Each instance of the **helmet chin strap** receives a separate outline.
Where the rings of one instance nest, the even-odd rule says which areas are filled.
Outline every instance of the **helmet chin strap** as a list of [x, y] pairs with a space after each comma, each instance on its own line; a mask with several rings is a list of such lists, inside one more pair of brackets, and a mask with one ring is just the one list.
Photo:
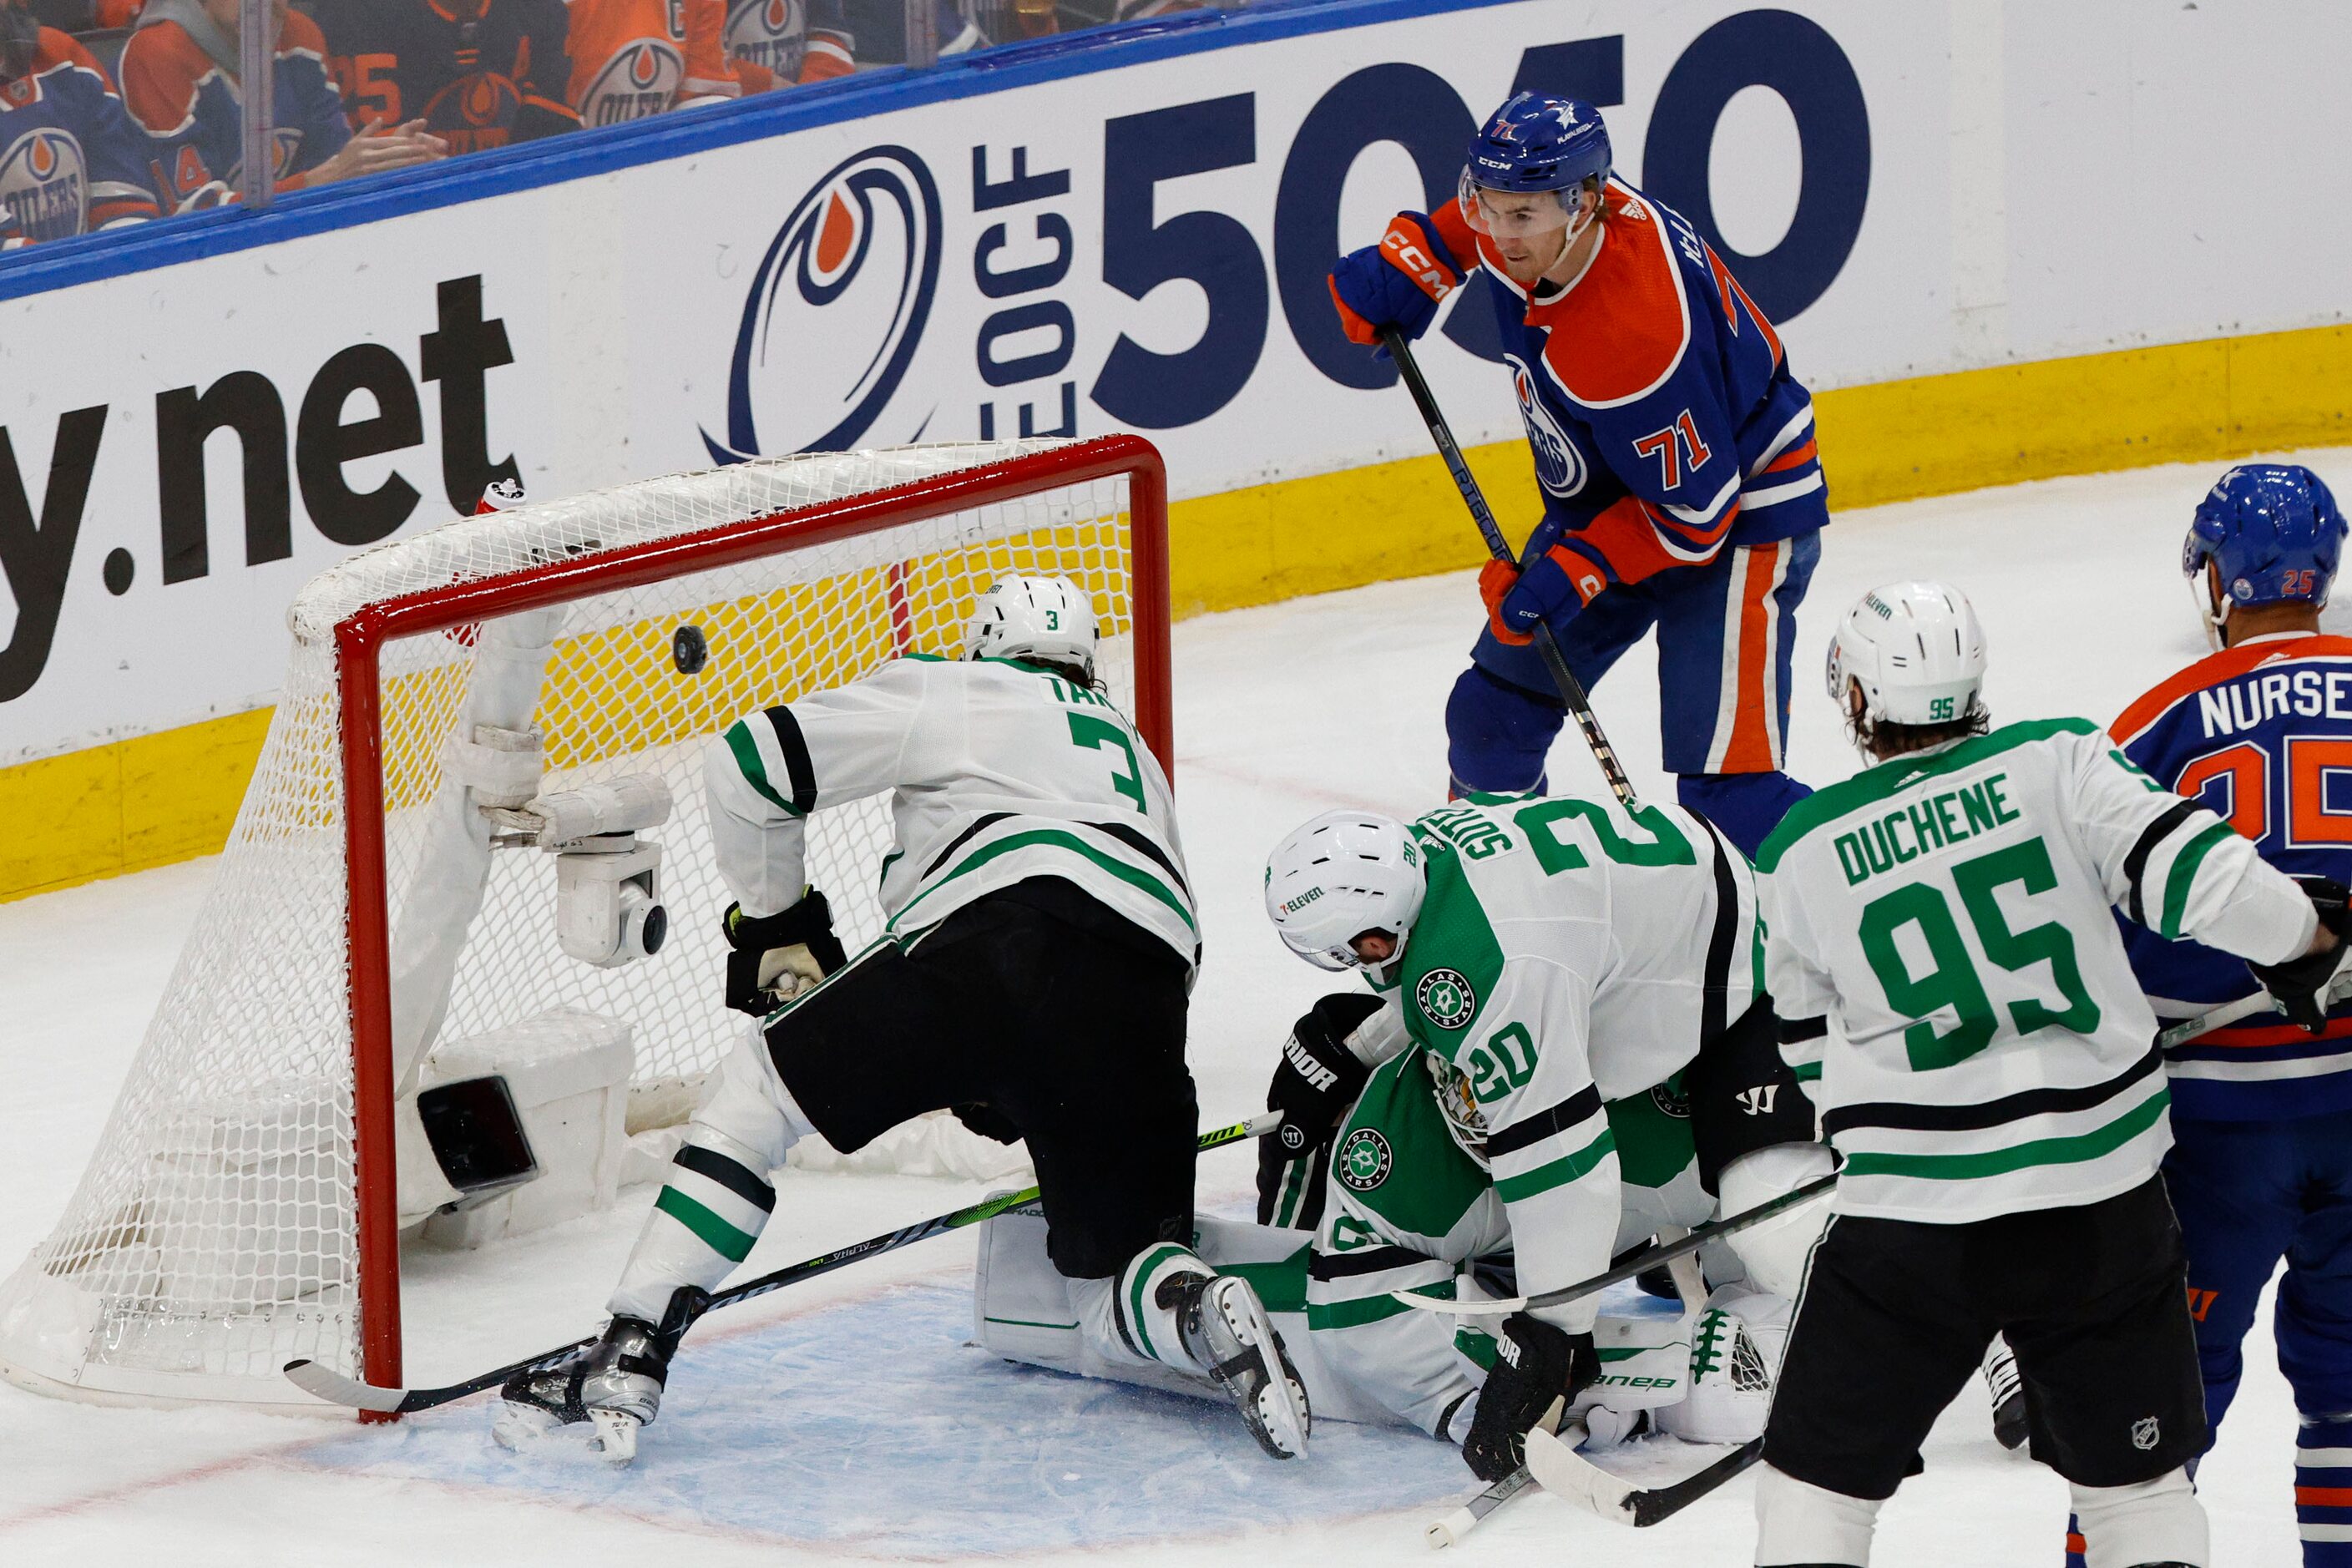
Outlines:
[[1563, 263], [1573, 246], [1598, 217], [1598, 204], [1591, 212], [1580, 212], [1579, 216], [1562, 229], [1562, 237], [1558, 253], [1537, 272], [1538, 279], [1549, 278], [1552, 271]]

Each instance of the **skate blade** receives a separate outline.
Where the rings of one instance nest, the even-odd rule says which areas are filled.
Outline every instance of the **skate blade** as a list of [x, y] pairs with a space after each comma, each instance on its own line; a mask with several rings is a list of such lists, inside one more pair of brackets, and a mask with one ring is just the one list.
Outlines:
[[1256, 1352], [1265, 1379], [1244, 1412], [1254, 1435], [1271, 1456], [1287, 1459], [1305, 1453], [1312, 1420], [1305, 1393], [1288, 1362], [1278, 1335], [1254, 1290], [1244, 1284], [1218, 1290], [1216, 1305], [1230, 1330], [1244, 1347]]
[[622, 1465], [631, 1464], [636, 1456], [637, 1436], [641, 1424], [635, 1416], [614, 1411], [593, 1409], [589, 1413], [597, 1435], [593, 1450], [608, 1464]]

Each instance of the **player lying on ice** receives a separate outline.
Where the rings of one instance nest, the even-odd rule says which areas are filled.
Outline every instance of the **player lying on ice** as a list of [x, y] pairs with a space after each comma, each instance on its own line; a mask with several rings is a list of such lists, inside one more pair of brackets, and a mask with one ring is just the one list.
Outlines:
[[[1131, 724], [1093, 684], [1098, 621], [1085, 591], [1066, 577], [1012, 577], [983, 595], [959, 662], [918, 654], [892, 661], [866, 679], [745, 717], [711, 743], [704, 762], [715, 850], [736, 903], [727, 911], [729, 1003], [763, 1019], [724, 1061], [610, 1300], [611, 1323], [597, 1345], [556, 1368], [509, 1382], [498, 1433], [510, 1445], [562, 1424], [593, 1420], [605, 1457], [625, 1459], [657, 1411], [684, 1292], [710, 1290], [749, 1253], [776, 1201], [769, 1176], [812, 1131], [847, 1152], [916, 1115], [949, 1107], [989, 1137], [1025, 1141], [1037, 1174], [1052, 1257], [1089, 1348], [1107, 1362], [1213, 1384], [1234, 1401], [1258, 1443], [1280, 1458], [1304, 1450], [1309, 1408], [1261, 1303], [1244, 1279], [1215, 1273], [1190, 1249], [1197, 1103], [1184, 1055], [1188, 988], [1200, 953], [1195, 918], [1166, 777]], [[823, 895], [804, 887], [804, 821], [811, 810], [890, 791], [896, 846], [879, 889], [887, 934], [845, 964]]]
[[[1822, 1211], [1811, 1205], [1746, 1231], [1706, 1260], [1725, 1289], [1676, 1317], [1596, 1317], [1596, 1300], [1510, 1316], [1490, 1335], [1391, 1300], [1394, 1289], [1453, 1289], [1465, 1271], [1507, 1290], [1535, 1291], [1587, 1278], [1665, 1226], [1691, 1228], [1715, 1216], [1718, 1177], [1727, 1208], [1745, 1209], [1828, 1171], [1809, 1102], [1777, 1051], [1770, 1005], [1757, 987], [1758, 931], [1748, 862], [1692, 813], [1564, 798], [1490, 805], [1454, 803], [1408, 826], [1368, 814], [1335, 813], [1311, 820], [1277, 847], [1267, 868], [1266, 909], [1288, 946], [1322, 968], [1363, 970], [1383, 994], [1328, 996], [1296, 1026], [1268, 1098], [1293, 1135], [1263, 1147], [1259, 1226], [1202, 1220], [1202, 1252], [1250, 1276], [1271, 1307], [1299, 1314], [1311, 1331], [1289, 1341], [1319, 1415], [1409, 1425], [1461, 1445], [1474, 1472], [1493, 1480], [1519, 1465], [1527, 1430], [1573, 1417], [1596, 1436], [1628, 1436], [1646, 1424], [1697, 1442], [1742, 1442], [1759, 1434], [1787, 1310]], [[1013, 1358], [1118, 1377], [1051, 1327], [1067, 1310], [1024, 1222], [994, 1220], [983, 1247], [979, 1318], [983, 1343]]]
[[[2352, 1565], [2352, 1001], [2304, 1021], [2259, 1016], [2204, 1035], [2168, 1053], [2174, 1144], [2163, 1160], [2168, 1193], [2182, 1229], [2208, 1422], [2217, 1428], [2240, 1385], [2242, 1343], [2264, 1287], [2285, 1258], [2274, 1311], [2278, 1357], [2301, 1415], [2294, 1481], [2305, 1568]], [[2320, 634], [2320, 616], [2340, 562], [2347, 526], [2325, 482], [2301, 466], [2247, 465], [2229, 470], [2196, 507], [2182, 561], [2216, 652], [2168, 679], [2127, 709], [2112, 731], [2127, 756], [2165, 786], [2215, 809], [2282, 870], [2334, 883], [2314, 895], [2340, 901], [2352, 877], [2352, 822], [2330, 782], [2352, 757], [2352, 639]], [[2170, 1023], [2231, 1003], [2256, 990], [2243, 965], [2225, 952], [2130, 929], [2126, 946], [2157, 1014]]]
[[2113, 911], [2171, 942], [2186, 936], [2242, 956], [2293, 1016], [2315, 1010], [2346, 955], [2342, 903], [2319, 905], [2211, 813], [2161, 788], [2087, 721], [2065, 719], [1987, 729], [1983, 631], [1956, 590], [1916, 582], [1875, 589], [1853, 608], [1832, 640], [1827, 683], [1871, 766], [1800, 803], [1765, 843], [1756, 864], [1767, 973], [1790, 1059], [1822, 1062], [1814, 1100], [1841, 1164], [1832, 1219], [1810, 1258], [1766, 1432], [1756, 1563], [1766, 1567], [1866, 1564], [1878, 1508], [1916, 1465], [1919, 1444], [1998, 1331], [2006, 1334], [2023, 1384], [2032, 1454], [2068, 1479], [2092, 1568], [2202, 1568], [2208, 1526], [2183, 1466], [2202, 1448], [2206, 1426], [2178, 1226], [2156, 1171], [2170, 1138], [2156, 1021], [2133, 975]]
[[1385, 327], [1421, 336], [1444, 300], [1483, 267], [1546, 510], [1516, 566], [1491, 563], [1480, 577], [1490, 619], [1446, 705], [1449, 759], [1454, 794], [1525, 795], [1544, 790], [1546, 756], [1565, 712], [1531, 637], [1538, 622], [1550, 626], [1568, 666], [1589, 689], [1654, 624], [1663, 697], [1663, 759], [1684, 805], [1704, 812], [1748, 854], [1805, 789], [1782, 772], [1794, 616], [1818, 560], [1827, 500], [1807, 389], [1792, 376], [1774, 327], [1685, 217], [1612, 175], [1610, 139], [1598, 110], [1581, 101], [1523, 92], [1502, 106], [1471, 142], [1456, 202], [1396, 216], [1381, 243], [1341, 258], [1329, 280], [1345, 331], [1369, 346]]

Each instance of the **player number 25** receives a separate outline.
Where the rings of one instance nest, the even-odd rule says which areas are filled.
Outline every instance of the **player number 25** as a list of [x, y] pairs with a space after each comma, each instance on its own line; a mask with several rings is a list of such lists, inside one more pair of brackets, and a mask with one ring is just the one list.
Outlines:
[[[1864, 952], [1894, 1011], [1916, 1019], [1903, 1033], [1912, 1069], [1926, 1072], [1952, 1065], [1989, 1047], [2000, 1030], [2000, 1019], [1942, 889], [1917, 881], [1873, 900], [1862, 912], [1860, 938]], [[2002, 887], [2018, 883], [2028, 899], [2053, 889], [2057, 882], [2046, 844], [2038, 837], [1961, 862], [1950, 873], [1984, 955], [2002, 970], [2019, 973], [2044, 963], [2065, 1006], [2056, 1009], [2036, 996], [2008, 1004], [2010, 1018], [2019, 1035], [2055, 1026], [2084, 1034], [2096, 1027], [2102, 1014], [2084, 984], [2072, 935], [2054, 920], [2020, 931], [2011, 929], [1996, 895]], [[1933, 964], [1915, 976], [1896, 942], [1897, 931], [1916, 924]], [[1931, 1016], [1948, 1008], [1958, 1016], [1953, 1028], [1938, 1030]]]

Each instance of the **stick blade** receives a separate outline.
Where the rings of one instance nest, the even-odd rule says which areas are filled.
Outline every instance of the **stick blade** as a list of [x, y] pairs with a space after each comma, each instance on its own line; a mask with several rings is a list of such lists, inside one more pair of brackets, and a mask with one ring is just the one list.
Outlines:
[[288, 1363], [282, 1370], [285, 1376], [299, 1388], [319, 1399], [349, 1408], [381, 1414], [404, 1414], [406, 1390], [381, 1388], [358, 1381], [310, 1360], [299, 1359]]
[[1441, 1297], [1412, 1289], [1395, 1289], [1388, 1293], [1396, 1300], [1414, 1309], [1457, 1316], [1504, 1316], [1528, 1308], [1530, 1297], [1501, 1299]]
[[[1629, 1500], [1638, 1489], [1579, 1455], [1570, 1440], [1538, 1428], [1527, 1434], [1524, 1454], [1528, 1470], [1544, 1489], [1562, 1497], [1597, 1515], [1630, 1525], [1637, 1521]], [[1581, 1428], [1570, 1428], [1570, 1438], [1581, 1438]]]

